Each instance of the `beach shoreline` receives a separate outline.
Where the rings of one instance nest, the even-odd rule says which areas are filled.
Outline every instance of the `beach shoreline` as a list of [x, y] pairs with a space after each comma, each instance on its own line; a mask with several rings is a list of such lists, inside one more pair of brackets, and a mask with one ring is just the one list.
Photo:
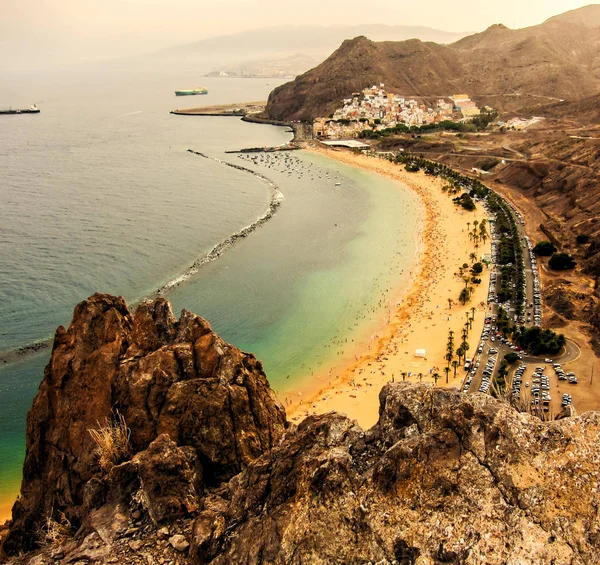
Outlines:
[[[299, 387], [291, 387], [281, 393], [289, 418], [296, 423], [306, 416], [334, 411], [344, 413], [367, 429], [377, 422], [379, 410], [379, 392], [386, 383], [399, 380], [433, 382], [433, 373], [441, 375], [437, 386], [460, 387], [465, 375], [464, 370], [451, 371], [447, 384], [444, 372], [448, 330], [453, 329], [457, 343], [468, 313], [475, 307], [475, 315], [469, 335], [469, 356], [474, 358], [485, 319], [490, 272], [485, 269], [470, 301], [465, 306], [457, 303], [464, 282], [455, 274], [463, 263], [472, 264], [468, 256], [475, 251], [479, 255], [490, 252], [490, 240], [476, 250], [469, 237], [467, 224], [488, 217], [480, 205], [474, 212], [467, 212], [456, 206], [449, 195], [442, 191], [443, 180], [421, 173], [408, 173], [403, 167], [382, 159], [346, 151], [311, 147], [309, 150], [350, 165], [362, 168], [399, 182], [399, 189], [414, 191], [423, 202], [425, 213], [419, 240], [420, 253], [411, 267], [411, 281], [393, 296], [396, 310], [389, 320], [380, 320], [376, 343], [366, 343], [364, 339], [356, 341], [350, 359], [342, 362], [326, 373], [316, 374]], [[415, 350], [426, 345], [426, 359], [414, 358]], [[448, 298], [455, 302], [449, 309]]]
[[[476, 315], [470, 335], [471, 357], [479, 342], [485, 311], [479, 304], [486, 301], [490, 273], [485, 269], [471, 302], [464, 306], [455, 305], [448, 309], [447, 298], [451, 297], [456, 302], [463, 282], [453, 274], [474, 249], [468, 238], [466, 222], [487, 216], [479, 205], [475, 213], [464, 212], [453, 203], [451, 197], [442, 191], [443, 180], [418, 173], [407, 173], [404, 168], [381, 159], [339, 150], [309, 148], [314, 152], [344, 163], [376, 173], [399, 183], [399, 190], [411, 190], [417, 194], [423, 205], [421, 213], [423, 217], [408, 280], [403, 281], [402, 288], [390, 291], [389, 300], [395, 311], [381, 313], [373, 336], [356, 336], [349, 352], [330, 369], [315, 373], [300, 383], [277, 393], [284, 402], [289, 419], [297, 423], [308, 415], [337, 411], [355, 419], [366, 429], [377, 422], [380, 390], [389, 380], [401, 381], [403, 372], [413, 373], [405, 380], [416, 381], [420, 372], [424, 382], [432, 382], [432, 367], [445, 367], [444, 357], [448, 326], [452, 327], [458, 337], [465, 314], [472, 306], [476, 306]], [[441, 346], [427, 346], [427, 360], [413, 359], [414, 351], [428, 333], [434, 336]], [[0, 499], [0, 524], [8, 518], [18, 492]], [[455, 378], [451, 372], [447, 385], [443, 376], [437, 386], [460, 386], [465, 373], [461, 369]], [[489, 252], [489, 242], [479, 249], [478, 253]], [[426, 312], [426, 306], [434, 303], [432, 312]]]

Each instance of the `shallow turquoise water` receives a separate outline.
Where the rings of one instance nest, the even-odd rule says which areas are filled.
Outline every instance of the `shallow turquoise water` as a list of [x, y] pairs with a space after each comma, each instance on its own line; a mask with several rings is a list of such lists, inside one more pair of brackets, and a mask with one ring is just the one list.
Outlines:
[[[3, 171], [0, 198], [0, 352], [51, 336], [58, 324], [68, 324], [74, 305], [96, 291], [123, 295], [131, 304], [181, 273], [210, 248], [263, 213], [270, 199], [267, 185], [255, 176], [188, 153], [188, 147], [257, 170], [277, 184], [285, 198], [274, 218], [169, 294], [176, 312], [185, 307], [207, 318], [224, 339], [261, 358], [274, 389], [281, 391], [340, 361], [355, 339], [365, 339], [389, 304], [388, 290], [406, 281], [415, 250], [420, 207], [415, 196], [372, 174], [306, 152], [256, 162], [223, 153], [230, 148], [279, 144], [290, 138], [283, 128], [246, 124], [236, 119], [177, 117], [167, 112], [180, 102], [170, 92], [192, 80], [181, 73], [172, 75], [109, 73], [102, 76], [14, 76], [0, 85], [0, 105], [38, 103], [43, 112], [38, 116], [21, 116], [0, 122], [0, 167]], [[0, 496], [18, 485], [24, 450], [25, 415], [40, 382], [48, 355], [43, 354], [0, 368]], [[207, 104], [265, 98], [276, 81], [205, 79], [211, 94], [200, 101]]]

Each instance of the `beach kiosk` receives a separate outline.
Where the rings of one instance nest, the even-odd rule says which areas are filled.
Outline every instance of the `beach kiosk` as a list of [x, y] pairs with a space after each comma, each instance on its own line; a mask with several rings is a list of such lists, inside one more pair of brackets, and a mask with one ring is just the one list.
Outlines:
[[415, 352], [415, 357], [420, 358], [425, 358], [426, 356], [426, 350], [424, 349], [417, 349]]

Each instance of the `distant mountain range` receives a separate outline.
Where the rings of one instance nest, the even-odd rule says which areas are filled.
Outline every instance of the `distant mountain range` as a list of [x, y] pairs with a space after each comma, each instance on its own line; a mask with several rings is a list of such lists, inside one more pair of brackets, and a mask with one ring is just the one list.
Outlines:
[[600, 5], [593, 5], [554, 17], [537, 26], [515, 30], [499, 25], [492, 26], [484, 32], [465, 37], [449, 45], [418, 40], [376, 42], [363, 36], [345, 42], [322, 64], [272, 92], [266, 111], [267, 116], [274, 119], [309, 119], [330, 114], [343, 97], [372, 84], [383, 82], [389, 90], [408, 96], [433, 97], [466, 92], [479, 102], [507, 111], [546, 105], [564, 100], [577, 101], [600, 93]]
[[242, 62], [229, 64], [207, 73], [207, 76], [216, 77], [235, 77], [258, 78], [292, 78], [321, 63], [324, 57], [317, 55], [310, 55], [299, 53], [281, 57], [269, 57], [254, 59]]
[[181, 59], [194, 63], [212, 74], [222, 72], [232, 75], [265, 76], [265, 69], [272, 69], [270, 76], [288, 76], [302, 73], [321, 62], [345, 39], [359, 35], [365, 35], [376, 41], [400, 41], [412, 38], [441, 43], [452, 43], [464, 37], [469, 33], [448, 32], [420, 26], [367, 24], [347, 26], [281, 26], [252, 30], [225, 36], [211, 38], [162, 50], [152, 56], [155, 61]]

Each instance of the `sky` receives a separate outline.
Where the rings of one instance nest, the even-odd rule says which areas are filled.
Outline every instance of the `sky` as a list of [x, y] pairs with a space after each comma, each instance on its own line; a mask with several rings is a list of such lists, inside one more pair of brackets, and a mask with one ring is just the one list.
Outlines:
[[503, 23], [509, 27], [524, 27], [537, 24], [554, 15], [589, 4], [575, 0], [479, 0], [454, 3], [443, 0], [421, 0], [414, 2], [399, 0], [378, 0], [372, 3], [363, 0], [142, 0], [0, 0], [0, 69], [12, 67], [34, 68], [38, 66], [70, 64], [150, 53], [164, 47], [201, 40], [210, 37], [270, 26], [287, 25], [381, 23], [404, 25], [421, 25], [448, 31], [480, 31], [495, 23]]

